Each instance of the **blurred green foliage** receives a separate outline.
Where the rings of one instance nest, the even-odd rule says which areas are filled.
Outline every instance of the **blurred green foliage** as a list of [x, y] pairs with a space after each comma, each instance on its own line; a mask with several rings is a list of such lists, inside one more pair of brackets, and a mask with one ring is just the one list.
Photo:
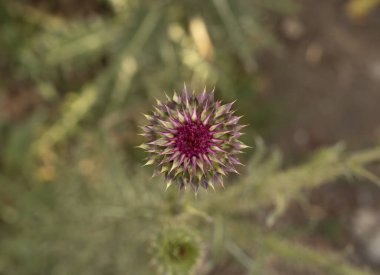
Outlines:
[[[255, 59], [257, 52], [266, 49], [278, 50], [279, 46], [272, 34], [272, 15], [295, 13], [296, 7], [292, 1], [260, 0], [163, 1], [111, 0], [87, 1], [0, 1], [0, 267], [1, 274], [151, 274], [159, 264], [150, 264], [154, 256], [149, 248], [166, 227], [173, 231], [185, 228], [196, 235], [197, 242], [191, 243], [191, 255], [199, 255], [195, 273], [204, 275], [229, 258], [250, 274], [273, 274], [277, 268], [272, 260], [289, 262], [298, 270], [318, 270], [325, 274], [366, 274], [364, 270], [347, 264], [341, 255], [321, 253], [291, 242], [270, 228], [292, 200], [302, 198], [304, 189], [314, 187], [344, 175], [357, 175], [379, 182], [364, 166], [380, 159], [379, 148], [347, 155], [339, 145], [322, 151], [308, 162], [287, 170], [282, 170], [281, 154], [276, 151], [268, 153], [261, 141], [256, 141], [255, 154], [246, 156], [248, 164], [241, 177], [231, 180], [226, 189], [200, 194], [198, 201], [190, 194], [182, 194], [172, 190], [165, 193], [161, 178], [151, 179], [140, 165], [143, 154], [133, 147], [143, 141], [137, 136], [138, 125], [144, 122], [140, 113], [148, 111], [154, 97], [163, 98], [164, 92], [182, 88], [183, 82], [196, 89], [215, 86], [218, 95], [227, 101], [237, 99], [239, 111], [252, 126], [248, 131], [245, 142], [252, 145], [254, 133], [262, 133], [272, 125], [274, 108], [257, 102], [258, 69]], [[247, 218], [256, 213], [265, 213], [265, 221], [254, 222]], [[173, 246], [177, 254], [188, 260], [178, 247]]]
[[144, 1], [104, 0], [100, 1], [77, 3], [73, 1], [21, 1], [1, 2], [0, 9], [2, 22], [0, 44], [1, 87], [0, 139], [4, 148], [1, 159], [3, 169], [18, 174], [20, 169], [27, 173], [33, 173], [39, 167], [33, 167], [35, 157], [42, 164], [50, 165], [57, 158], [62, 158], [75, 140], [81, 137], [81, 131], [101, 128], [115, 141], [115, 145], [126, 151], [132, 161], [141, 158], [141, 154], [130, 148], [141, 141], [136, 139], [137, 126], [141, 121], [140, 112], [146, 112], [153, 97], [162, 98], [164, 91], [169, 91], [182, 86], [184, 82], [195, 89], [216, 87], [217, 92], [226, 100], [238, 99], [239, 108], [246, 116], [246, 121], [255, 125], [255, 131], [261, 132], [270, 127], [274, 112], [274, 107], [257, 103], [257, 68], [254, 55], [262, 49], [279, 48], [271, 32], [272, 27], [269, 19], [272, 13], [293, 13], [296, 6], [290, 1], [238, 1], [216, 0], [203, 2], [185, 1]]
[[[344, 256], [330, 252], [314, 250], [294, 242], [287, 236], [271, 228], [292, 200], [302, 200], [304, 191], [343, 176], [366, 176], [355, 171], [364, 170], [366, 165], [380, 160], [380, 149], [376, 148], [352, 154], [344, 153], [342, 145], [324, 149], [302, 165], [284, 170], [280, 169], [281, 157], [278, 151], [268, 151], [260, 140], [256, 142], [256, 152], [247, 166], [247, 171], [252, 171], [229, 183], [225, 190], [219, 188], [216, 192], [202, 190], [196, 200], [192, 192], [181, 193], [172, 188], [166, 192], [161, 178], [152, 178], [142, 169], [131, 171], [125, 158], [102, 134], [87, 133], [73, 151], [69, 162], [60, 160], [55, 167], [54, 177], [50, 183], [42, 184], [35, 180], [1, 178], [1, 218], [0, 271], [6, 274], [151, 274], [155, 271], [165, 274], [206, 274], [228, 259], [232, 259], [248, 274], [276, 274], [276, 266], [284, 262], [290, 265], [299, 272], [315, 272], [319, 274], [373, 274], [368, 271], [352, 266], [344, 261]], [[251, 219], [251, 215], [261, 216], [265, 219]], [[190, 266], [196, 256], [200, 258], [196, 260], [196, 266]], [[162, 242], [162, 234], [167, 234]], [[177, 236], [184, 236], [182, 241]], [[270, 205], [275, 207], [268, 211]]]

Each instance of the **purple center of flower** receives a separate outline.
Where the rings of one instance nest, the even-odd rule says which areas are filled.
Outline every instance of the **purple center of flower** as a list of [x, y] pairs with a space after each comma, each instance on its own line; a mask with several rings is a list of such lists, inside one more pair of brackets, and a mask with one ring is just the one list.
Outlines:
[[176, 147], [180, 153], [185, 155], [189, 158], [192, 158], [193, 156], [198, 157], [199, 154], [203, 154], [207, 153], [207, 149], [210, 147], [212, 136], [209, 129], [209, 125], [204, 125], [200, 122], [195, 122], [191, 121], [184, 124], [176, 129], [177, 131], [175, 139], [176, 139]]

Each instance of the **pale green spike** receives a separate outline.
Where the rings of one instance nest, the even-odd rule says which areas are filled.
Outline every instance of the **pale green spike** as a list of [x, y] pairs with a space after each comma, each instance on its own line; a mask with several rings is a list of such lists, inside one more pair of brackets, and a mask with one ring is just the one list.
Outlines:
[[179, 166], [179, 161], [176, 157], [176, 159], [174, 159], [173, 164], [169, 172], [170, 173], [171, 172]]
[[150, 159], [142, 166], [144, 166], [150, 165], [154, 164], [155, 160], [154, 158]]
[[223, 105], [218, 108], [217, 109], [215, 115], [215, 117], [218, 117], [223, 114], [227, 112], [229, 112], [229, 114], [232, 114], [236, 111], [232, 110], [234, 111], [229, 111], [229, 110], [231, 107], [235, 102], [234, 100], [233, 102], [226, 104]]
[[202, 173], [204, 173], [204, 167], [205, 169], [204, 165], [203, 161], [202, 161], [199, 159], [198, 158], [196, 162], [200, 169], [201, 169]]
[[178, 104], [182, 103], [181, 102], [181, 99], [180, 98], [175, 91], [173, 95], [173, 100]]
[[204, 109], [201, 114], [201, 121], [204, 121], [207, 115], [207, 109]]
[[215, 192], [215, 188], [212, 182], [211, 183], [211, 179], [208, 183], [209, 187], [210, 185], [211, 187]]
[[223, 180], [221, 178], [220, 183], [220, 185], [224, 188], [225, 188]]
[[161, 120], [158, 121], [165, 127], [168, 128], [172, 128], [173, 126], [170, 122]]
[[166, 186], [165, 191], [167, 191], [169, 187], [173, 184], [173, 182], [170, 178], [167, 182]]
[[172, 148], [168, 147], [166, 148], [161, 152], [159, 153], [162, 155], [171, 154], [172, 152]]
[[191, 117], [192, 121], [196, 121], [197, 118], [196, 107], [195, 105], [193, 108]]
[[169, 170], [169, 166], [166, 165], [162, 166], [162, 167], [160, 172], [163, 173]]
[[153, 120], [153, 116], [147, 114], [143, 114], [147, 120]]
[[175, 135], [171, 133], [167, 133], [163, 134], [161, 133], [160, 135], [165, 137], [168, 138], [173, 138], [174, 136]]
[[216, 165], [216, 170], [221, 174], [224, 176], [226, 176], [226, 174], [224, 170], [218, 165]]
[[216, 110], [214, 117], [216, 118], [223, 114], [224, 111], [226, 107], [226, 105], [223, 105], [218, 108]]
[[155, 98], [157, 106], [158, 105], [159, 106], [163, 105], [161, 101], [159, 99]]
[[222, 149], [217, 146], [213, 146], [215, 145], [211, 146], [210, 145], [210, 149], [214, 150], [215, 151], [219, 151]]
[[219, 122], [210, 127], [210, 131], [214, 131], [216, 129], [221, 125], [222, 125], [222, 122]]
[[201, 171], [197, 170], [196, 172], [196, 176], [199, 182], [200, 180], [201, 182], [201, 179], [203, 175], [203, 173]]
[[140, 148], [145, 150], [149, 149], [149, 146], [147, 144], [142, 144], [138, 146], [135, 147]]
[[187, 109], [191, 109], [190, 108], [189, 96], [190, 98], [189, 93], [187, 90], [186, 85], [184, 85], [184, 89], [186, 92], [187, 97], [186, 95], [185, 98], [185, 104]]
[[218, 162], [218, 160], [215, 156], [214, 154], [209, 154], [208, 156], [211, 161], [215, 161]]
[[234, 167], [233, 170], [232, 168], [233, 172], [239, 175], [241, 175], [240, 172], [238, 172]]
[[224, 165], [222, 161], [221, 161], [219, 157], [216, 157], [215, 155], [211, 155], [209, 156], [210, 160], [211, 160], [216, 163], [218, 163], [222, 165]]
[[150, 144], [160, 146], [164, 145], [167, 141], [165, 138], [161, 138], [159, 139], [158, 139], [154, 141], [149, 143]]
[[169, 103], [171, 100], [171, 99], [167, 94], [166, 92], [164, 93], [167, 100]]
[[158, 115], [163, 116], [165, 114], [162, 110], [157, 107], [154, 107]]
[[241, 149], [252, 148], [252, 147], [247, 145], [240, 141], [238, 143], [239, 149]]
[[187, 170], [190, 176], [190, 179], [193, 175], [193, 168], [191, 164], [191, 161], [187, 168]]
[[179, 120], [182, 124], [185, 120], [185, 119], [183, 115], [182, 115], [180, 111], [177, 110], [178, 121]]
[[218, 132], [214, 134], [213, 135], [214, 138], [219, 138], [226, 134], [230, 133], [232, 131], [227, 130], [227, 131]]
[[176, 176], [182, 172], [183, 172], [183, 168], [181, 167], [177, 169], [176, 170], [175, 176]]
[[250, 146], [246, 145], [243, 143], [242, 143], [238, 146], [240, 146], [240, 149], [253, 148]]
[[226, 125], [236, 124], [243, 116], [238, 116], [240, 117], [236, 117], [231, 120], [226, 122]]
[[226, 143], [222, 144], [220, 146], [221, 149], [226, 149], [230, 148], [230, 144]]

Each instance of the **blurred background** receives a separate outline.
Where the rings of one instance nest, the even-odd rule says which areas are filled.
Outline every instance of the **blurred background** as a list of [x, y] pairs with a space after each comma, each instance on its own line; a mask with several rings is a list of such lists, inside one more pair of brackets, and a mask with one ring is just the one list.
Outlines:
[[[0, 274], [223, 274], [380, 274], [380, 194], [378, 174], [380, 124], [380, 0], [209, 0], [154, 1], [146, 0], [18, 0], [0, 2]], [[184, 83], [195, 90], [215, 88], [216, 96], [226, 102], [237, 100], [235, 106], [246, 127], [242, 140], [253, 148], [241, 157], [248, 166], [241, 168], [242, 176], [227, 178], [226, 188], [201, 193], [196, 200], [192, 194], [180, 194], [175, 190], [165, 192], [162, 178], [150, 179], [151, 167], [141, 167], [146, 154], [135, 147], [143, 142], [138, 127], [146, 122], [141, 113], [149, 113], [155, 101], [182, 89]]]

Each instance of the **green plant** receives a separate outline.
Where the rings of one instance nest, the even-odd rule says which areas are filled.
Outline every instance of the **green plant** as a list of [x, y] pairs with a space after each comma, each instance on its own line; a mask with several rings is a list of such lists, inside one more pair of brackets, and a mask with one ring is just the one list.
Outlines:
[[[298, 270], [309, 270], [325, 274], [372, 274], [348, 263], [343, 256], [335, 253], [315, 250], [290, 240], [271, 227], [290, 202], [302, 197], [305, 191], [340, 177], [356, 175], [377, 179], [365, 168], [368, 164], [380, 161], [380, 149], [376, 148], [351, 154], [345, 153], [341, 144], [318, 152], [311, 160], [293, 168], [280, 169], [281, 159], [278, 151], [266, 152], [260, 140], [255, 147], [256, 153], [247, 166], [246, 173], [235, 180], [234, 184], [214, 192], [201, 191], [197, 199], [190, 193], [179, 193], [171, 188], [165, 193], [161, 178], [151, 179], [146, 173], [146, 168], [137, 168], [134, 172], [126, 168], [125, 162], [110, 144], [89, 133], [87, 141], [81, 144], [70, 163], [60, 163], [53, 183], [38, 185], [9, 182], [2, 178], [1, 208], [2, 218], [2, 234], [0, 271], [6, 274], [76, 274], [124, 274], [132, 271], [136, 274], [150, 274], [155, 267], [148, 264], [152, 259], [150, 244], [163, 227], [169, 228], [175, 232], [184, 228], [201, 241], [202, 248], [191, 245], [191, 251], [202, 251], [202, 268], [198, 267], [197, 274], [206, 272], [229, 256], [249, 272], [259, 274], [274, 272], [273, 260], [290, 264]], [[276, 207], [268, 214], [264, 223], [251, 221], [250, 214], [261, 211], [271, 204]], [[166, 251], [172, 247], [165, 242], [156, 242], [155, 251]], [[193, 266], [183, 265], [191, 272]], [[170, 261], [164, 261], [167, 268]], [[197, 253], [189, 253], [193, 258]]]
[[[165, 192], [162, 178], [151, 179], [149, 169], [140, 167], [143, 155], [133, 147], [143, 140], [137, 137], [137, 126], [140, 122], [139, 112], [149, 110], [151, 97], [164, 97], [162, 91], [182, 86], [182, 79], [197, 90], [205, 84], [214, 85], [224, 100], [238, 99], [238, 112], [245, 115], [246, 123], [252, 124], [245, 141], [251, 145], [252, 129], [257, 127], [259, 114], [267, 118], [268, 108], [255, 104], [256, 77], [257, 70], [255, 56], [260, 49], [278, 48], [266, 18], [272, 13], [292, 13], [295, 9], [292, 1], [260, 0], [165, 1], [106, 0], [95, 3], [104, 5], [103, 9], [82, 15], [80, 5], [72, 7], [77, 16], [51, 11], [47, 2], [44, 8], [22, 2], [0, 1], [1, 90], [0, 99], [0, 274], [84, 274], [150, 274], [154, 272], [206, 274], [226, 262], [238, 267], [242, 274], [275, 274], [280, 264], [288, 264], [298, 272], [313, 271], [319, 274], [372, 274], [367, 268], [353, 265], [339, 252], [316, 250], [283, 233], [274, 226], [292, 201], [300, 200], [307, 205], [304, 192], [341, 177], [367, 179], [379, 185], [380, 180], [366, 167], [380, 161], [380, 149], [376, 147], [361, 152], [347, 153], [341, 144], [317, 152], [315, 156], [297, 166], [284, 169], [280, 152], [266, 149], [262, 141], [258, 140], [244, 162], [246, 166], [239, 177], [227, 177], [229, 184], [215, 192], [201, 190], [197, 199], [191, 194], [180, 193], [173, 188]], [[23, 107], [16, 117], [4, 102]], [[260, 214], [266, 218], [258, 221], [251, 217]], [[30, 94], [38, 98], [26, 105]], [[268, 118], [260, 123], [268, 126]], [[66, 1], [53, 1], [59, 5]]]

